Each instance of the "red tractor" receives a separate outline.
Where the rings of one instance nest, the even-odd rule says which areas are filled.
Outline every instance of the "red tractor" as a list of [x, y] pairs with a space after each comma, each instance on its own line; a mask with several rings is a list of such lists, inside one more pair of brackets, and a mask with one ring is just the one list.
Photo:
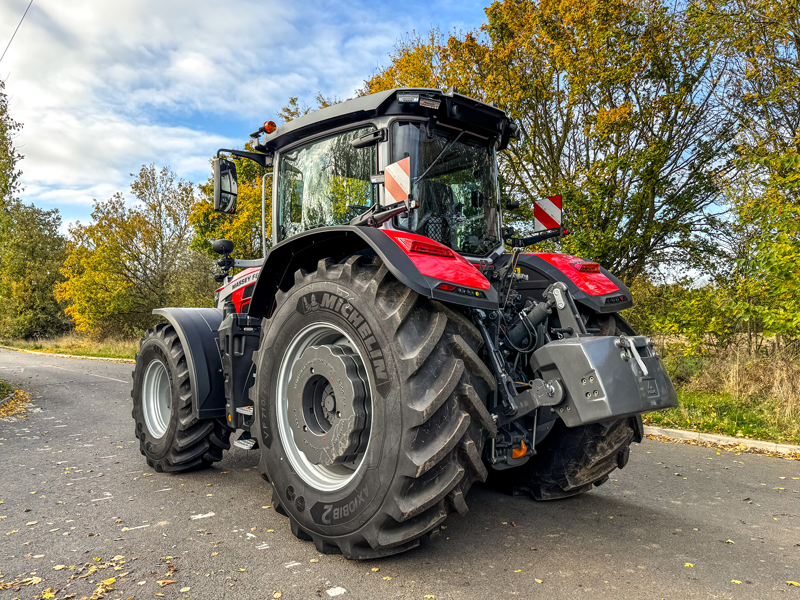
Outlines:
[[[229, 257], [234, 245], [224, 239], [213, 243], [225, 270], [216, 309], [165, 308], [154, 311], [168, 321], [148, 332], [141, 344], [133, 377], [133, 411], [140, 448], [153, 470], [176, 472], [208, 466], [221, 459], [233, 432], [241, 432], [234, 445], [259, 452], [261, 476], [271, 484], [274, 509], [287, 517], [297, 538], [313, 541], [320, 552], [338, 552], [357, 560], [408, 551], [441, 525], [451, 511], [465, 513], [471, 484], [489, 478], [512, 490], [546, 501], [585, 493], [627, 463], [630, 443], [643, 440], [642, 413], [677, 406], [676, 394], [650, 339], [637, 335], [617, 312], [632, 305], [630, 292], [621, 281], [596, 263], [568, 255], [521, 252], [523, 248], [563, 233], [550, 206], [556, 227], [522, 240], [503, 228], [496, 157], [518, 130], [503, 110], [448, 90], [403, 89], [372, 94], [311, 113], [277, 128], [270, 122], [253, 134], [256, 152], [222, 150], [272, 169], [273, 246], [262, 261], [236, 261]], [[215, 161], [215, 209], [228, 213], [236, 211], [236, 165], [218, 155]], [[233, 267], [250, 267], [235, 276], [226, 276]]]

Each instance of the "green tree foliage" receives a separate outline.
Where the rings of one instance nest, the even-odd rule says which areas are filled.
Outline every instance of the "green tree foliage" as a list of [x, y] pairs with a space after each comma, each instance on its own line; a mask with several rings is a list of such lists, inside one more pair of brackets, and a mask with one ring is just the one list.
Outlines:
[[[14, 138], [21, 128], [21, 124], [13, 120], [8, 111], [8, 98], [5, 92], [5, 82], [0, 79], [0, 220], [4, 210], [9, 207], [12, 200], [19, 189], [21, 173], [17, 166], [18, 162], [23, 158], [16, 149], [13, 142]], [[0, 242], [0, 249], [3, 247]]]
[[506, 193], [521, 200], [524, 209], [508, 217], [524, 229], [531, 228], [533, 200], [559, 193], [565, 198], [565, 222], [575, 233], [561, 243], [561, 249], [593, 258], [629, 280], [644, 273], [647, 267], [668, 263], [684, 263], [714, 249], [705, 235], [707, 214], [718, 193], [718, 181], [731, 170], [727, 158], [732, 128], [731, 118], [716, 99], [724, 55], [722, 42], [708, 35], [706, 22], [658, 0], [596, 0], [576, 3], [559, 0], [501, 0], [487, 8], [487, 23], [477, 31], [444, 35], [435, 29], [427, 38], [415, 34], [400, 44], [389, 65], [366, 82], [365, 93], [401, 86], [457, 87], [462, 92], [496, 103], [519, 121], [524, 135], [501, 156], [502, 179]]
[[68, 329], [68, 320], [53, 294], [54, 285], [64, 280], [59, 270], [65, 258], [65, 239], [59, 232], [61, 221], [57, 210], [46, 211], [15, 200], [9, 204], [7, 216], [9, 224], [4, 233], [3, 252], [0, 262], [0, 336], [12, 338], [46, 337], [62, 333]]
[[159, 171], [151, 164], [142, 168], [130, 188], [136, 202], [130, 206], [121, 193], [104, 202], [95, 202], [91, 223], [86, 225], [78, 224], [69, 229], [72, 237], [63, 270], [65, 281], [56, 286], [57, 297], [68, 305], [66, 311], [75, 323], [77, 329], [99, 336], [116, 335], [137, 336], [157, 320], [151, 313], [154, 308], [169, 306], [210, 306], [213, 302], [213, 282], [209, 260], [188, 249], [193, 232], [188, 219], [195, 201], [193, 185], [177, 178], [167, 167]]

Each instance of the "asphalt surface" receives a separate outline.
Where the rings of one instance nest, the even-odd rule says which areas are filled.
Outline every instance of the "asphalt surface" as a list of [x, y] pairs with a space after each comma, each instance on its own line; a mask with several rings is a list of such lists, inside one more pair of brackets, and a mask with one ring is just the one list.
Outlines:
[[470, 512], [465, 516], [452, 515], [434, 540], [416, 551], [377, 561], [356, 562], [317, 553], [313, 545], [293, 537], [287, 520], [271, 509], [271, 491], [257, 473], [257, 453], [233, 449], [213, 469], [182, 475], [150, 473], [134, 438], [129, 395], [132, 365], [45, 357], [0, 350], [0, 377], [30, 392], [32, 401], [22, 419], [0, 420], [0, 586], [27, 579], [29, 584], [0, 591], [0, 598], [40, 598], [49, 588], [56, 598], [91, 596], [103, 580], [115, 579], [107, 598], [273, 598], [350, 598], [660, 598], [800, 598], [800, 589], [785, 582], [800, 581], [800, 461], [647, 440], [633, 447], [629, 464], [604, 485], [579, 498], [542, 504], [475, 486], [468, 497]]

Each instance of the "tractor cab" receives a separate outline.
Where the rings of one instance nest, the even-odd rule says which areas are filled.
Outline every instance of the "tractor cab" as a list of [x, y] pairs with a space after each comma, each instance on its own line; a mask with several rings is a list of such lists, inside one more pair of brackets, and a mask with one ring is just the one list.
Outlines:
[[[323, 227], [365, 224], [423, 235], [471, 259], [482, 260], [502, 253], [496, 152], [505, 148], [517, 127], [502, 110], [448, 90], [408, 89], [383, 92], [341, 103], [310, 114], [276, 128], [272, 121], [252, 134], [261, 164], [273, 166], [273, 245], [304, 232]], [[219, 157], [216, 168], [216, 208], [223, 212], [235, 211], [235, 166]], [[230, 151], [235, 155], [253, 158], [253, 153]]]

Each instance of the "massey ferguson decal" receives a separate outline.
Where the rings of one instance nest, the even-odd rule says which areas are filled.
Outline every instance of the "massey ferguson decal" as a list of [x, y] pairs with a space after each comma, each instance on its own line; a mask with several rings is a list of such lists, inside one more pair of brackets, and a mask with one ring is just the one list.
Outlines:
[[[326, 292], [307, 294], [300, 299], [297, 310], [303, 314], [321, 310], [335, 313], [345, 318], [358, 333], [366, 348], [379, 391], [382, 385], [389, 382], [383, 353], [371, 329], [359, 311], [350, 303], [350, 299]], [[341, 290], [342, 294], [346, 294], [345, 290]]]

